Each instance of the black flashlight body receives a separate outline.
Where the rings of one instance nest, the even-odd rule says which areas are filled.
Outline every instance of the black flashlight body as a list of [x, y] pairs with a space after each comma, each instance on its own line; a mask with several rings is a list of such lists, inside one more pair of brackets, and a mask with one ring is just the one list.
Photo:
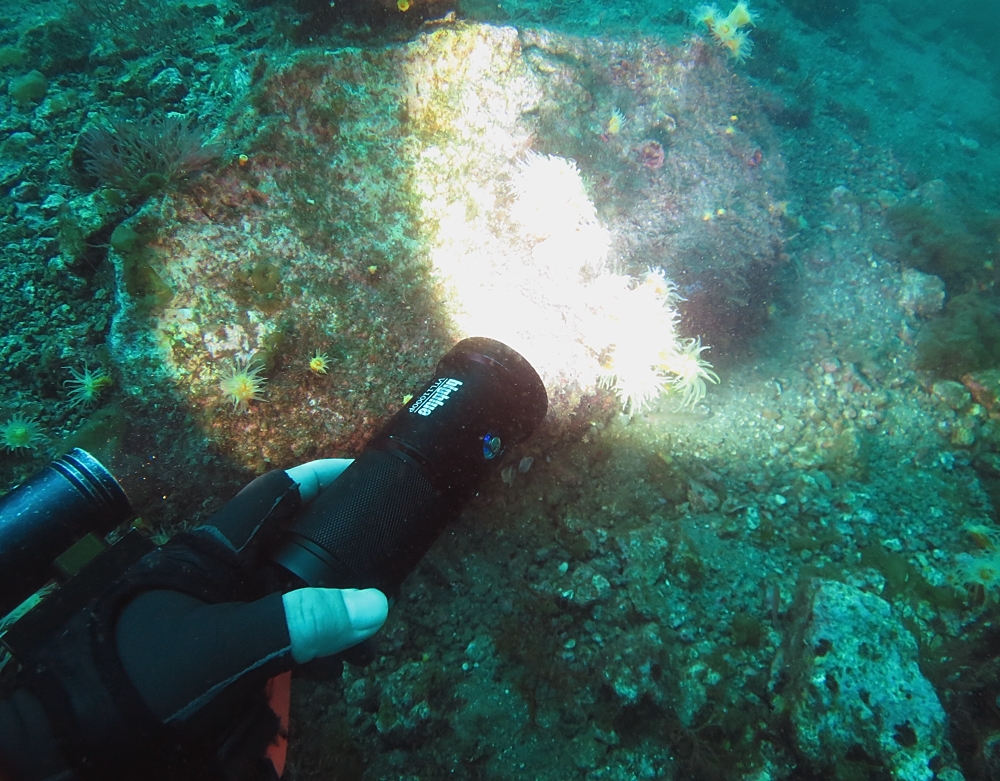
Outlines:
[[463, 340], [439, 361], [434, 377], [369, 441], [361, 455], [332, 485], [323, 491], [289, 529], [271, 558], [311, 587], [375, 587], [392, 595], [451, 520], [455, 518], [507, 447], [520, 443], [530, 435], [545, 416], [548, 399], [542, 381], [528, 362], [517, 352], [496, 340], [477, 337]]
[[30, 479], [0, 498], [0, 616], [5, 615], [44, 584], [50, 578], [52, 561], [89, 530], [101, 536], [132, 517], [133, 513], [125, 492], [107, 469], [86, 451], [77, 448], [55, 460]]

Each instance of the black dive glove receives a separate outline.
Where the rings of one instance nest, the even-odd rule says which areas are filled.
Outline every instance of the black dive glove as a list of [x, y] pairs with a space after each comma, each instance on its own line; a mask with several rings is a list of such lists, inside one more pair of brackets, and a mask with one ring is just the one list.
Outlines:
[[176, 537], [129, 568], [110, 590], [72, 618], [66, 627], [23, 664], [23, 686], [0, 704], [0, 779], [5, 771], [19, 781], [203, 779], [277, 779], [280, 769], [264, 755], [281, 726], [265, 695], [265, 682], [296, 665], [337, 653], [370, 637], [385, 621], [388, 603], [379, 590], [297, 589], [283, 570], [260, 564], [259, 557], [279, 529], [346, 468], [350, 461], [325, 460], [267, 474], [253, 481], [202, 526]]

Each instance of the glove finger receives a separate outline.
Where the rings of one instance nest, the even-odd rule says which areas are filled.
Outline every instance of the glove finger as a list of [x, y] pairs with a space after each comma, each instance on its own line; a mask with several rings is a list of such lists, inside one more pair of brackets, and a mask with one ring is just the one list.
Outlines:
[[297, 485], [284, 471], [274, 470], [258, 477], [246, 486], [202, 525], [193, 530], [196, 534], [206, 535], [229, 549], [230, 555], [235, 554], [243, 560], [254, 558], [257, 549], [264, 544], [277, 528], [291, 519], [301, 506], [300, 496]]
[[302, 503], [311, 501], [352, 463], [352, 459], [320, 459], [303, 464], [284, 471], [276, 470], [265, 474], [252, 481], [195, 531], [210, 536], [223, 544], [242, 559], [253, 560], [259, 547], [267, 542], [275, 529], [288, 522], [301, 507]]
[[285, 470], [287, 475], [298, 484], [301, 500], [305, 503], [312, 501], [321, 491], [332, 483], [352, 463], [354, 459], [338, 459], [332, 458], [311, 461]]

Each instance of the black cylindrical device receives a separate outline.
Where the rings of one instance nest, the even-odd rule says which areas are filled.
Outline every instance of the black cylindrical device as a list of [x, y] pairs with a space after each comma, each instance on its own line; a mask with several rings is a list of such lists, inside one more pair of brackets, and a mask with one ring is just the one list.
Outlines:
[[102, 536], [133, 516], [132, 509], [124, 491], [109, 471], [87, 451], [77, 448], [53, 461], [30, 479], [0, 498], [0, 617], [9, 612], [50, 579], [52, 561], [88, 531]]
[[526, 359], [509, 347], [492, 339], [477, 337], [462, 340], [439, 361], [434, 377], [368, 442], [360, 456], [332, 485], [323, 491], [287, 531], [272, 559], [311, 587], [376, 587], [391, 595], [477, 488], [506, 448], [526, 440], [545, 416], [548, 401], [543, 383]]

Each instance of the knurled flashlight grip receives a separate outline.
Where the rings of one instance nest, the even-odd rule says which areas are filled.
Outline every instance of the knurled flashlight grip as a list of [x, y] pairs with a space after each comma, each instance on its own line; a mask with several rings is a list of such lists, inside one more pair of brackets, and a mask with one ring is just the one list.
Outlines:
[[376, 588], [391, 594], [415, 566], [446, 525], [453, 512], [444, 496], [438, 494], [420, 470], [396, 454], [368, 449], [327, 489], [321, 494], [287, 534], [287, 543], [274, 559], [311, 586], [334, 588]]

